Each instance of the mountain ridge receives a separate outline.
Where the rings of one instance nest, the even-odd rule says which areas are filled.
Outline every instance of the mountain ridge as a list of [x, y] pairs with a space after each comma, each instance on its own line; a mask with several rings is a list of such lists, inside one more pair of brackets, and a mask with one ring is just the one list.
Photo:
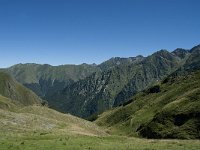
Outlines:
[[[96, 113], [100, 113], [104, 111], [113, 107], [119, 106], [126, 99], [133, 94], [135, 94], [153, 84], [159, 80], [165, 77], [180, 67], [178, 66], [182, 64], [184, 60], [185, 62], [186, 56], [181, 58], [165, 50], [161, 50], [135, 63], [130, 63], [120, 64], [113, 67], [111, 69], [105, 70], [99, 73], [95, 73], [92, 75], [84, 79], [74, 83], [71, 87], [65, 89], [60, 93], [61, 97], [57, 96], [54, 100], [59, 99], [64, 103], [66, 107], [61, 107], [71, 113], [85, 118]], [[119, 60], [119, 58], [116, 59]]]
[[149, 88], [136, 94], [131, 97], [124, 103], [119, 107], [114, 108], [105, 112], [99, 116], [95, 122], [99, 125], [105, 127], [109, 129], [111, 133], [115, 134], [119, 134], [132, 136], [136, 136], [148, 138], [154, 138], [158, 139], [162, 138], [169, 139], [175, 138], [184, 139], [199, 139], [200, 137], [199, 129], [200, 125], [199, 111], [200, 103], [200, 89], [199, 85], [200, 77], [200, 68], [199, 64], [200, 56], [195, 54], [200, 52], [200, 48], [196, 47], [195, 49], [182, 66], [174, 72], [160, 82]]
[[[38, 65], [34, 68], [30, 67], [24, 70], [15, 66], [14, 66], [4, 70], [9, 73], [21, 83], [35, 92], [42, 98], [48, 101], [50, 107], [65, 113], [71, 113], [80, 117], [86, 118], [92, 115], [101, 113], [106, 110], [123, 104], [132, 95], [147, 88], [161, 80], [184, 65], [189, 58], [192, 59], [190, 55], [195, 55], [192, 57], [198, 57], [198, 45], [189, 50], [179, 48], [171, 52], [163, 49], [154, 53], [151, 55], [146, 57], [140, 56], [126, 58], [114, 57], [98, 65], [89, 65], [85, 64], [79, 65], [63, 65], [56, 67], [48, 65]], [[27, 76], [30, 72], [34, 72]], [[29, 83], [33, 81], [36, 83]], [[28, 65], [34, 65], [33, 63]]]

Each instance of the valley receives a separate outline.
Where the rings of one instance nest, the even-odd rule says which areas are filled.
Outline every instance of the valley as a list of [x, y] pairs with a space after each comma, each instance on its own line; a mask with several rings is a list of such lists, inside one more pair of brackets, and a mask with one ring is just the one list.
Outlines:
[[0, 52], [1, 56], [0, 63], [0, 150], [200, 150], [200, 29], [200, 15], [199, 10], [200, 0], [87, 0], [0, 0]]
[[[112, 58], [98, 65], [90, 65], [86, 64], [78, 65], [68, 65], [56, 66], [33, 64], [19, 64], [3, 70], [9, 74], [19, 82], [33, 91], [44, 100], [47, 101], [50, 107], [64, 113], [70, 113], [73, 115], [87, 119], [93, 115], [102, 113], [106, 110], [119, 106], [132, 96], [141, 91], [151, 86], [160, 81], [185, 64], [187, 60], [192, 59], [193, 53], [196, 57], [195, 51], [182, 49], [177, 49], [169, 53], [167, 50], [160, 50], [147, 57], [139, 56], [127, 58]], [[195, 49], [199, 49], [198, 45]]]
[[20, 64], [7, 68], [1, 69], [0, 74], [0, 149], [4, 150], [29, 149], [106, 149], [154, 150], [165, 149], [169, 150], [188, 149], [195, 150], [200, 148], [200, 114], [200, 46], [198, 45], [189, 50], [180, 49], [170, 52], [163, 50], [157, 52], [147, 57], [140, 56], [128, 58], [113, 58], [99, 65], [90, 65], [84, 64], [76, 66], [69, 65], [57, 66], [30, 64]]

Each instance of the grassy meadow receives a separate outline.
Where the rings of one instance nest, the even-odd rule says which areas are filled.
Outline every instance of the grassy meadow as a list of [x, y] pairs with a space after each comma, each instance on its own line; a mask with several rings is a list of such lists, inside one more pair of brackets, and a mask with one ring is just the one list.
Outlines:
[[154, 150], [196, 150], [200, 149], [200, 140], [151, 140], [135, 138], [119, 136], [97, 136], [75, 135], [65, 135], [47, 134], [41, 135], [37, 133], [31, 134], [15, 134], [5, 135], [1, 134], [0, 141], [0, 150], [36, 150], [34, 149], [41, 150], [59, 150], [68, 149], [81, 150], [85, 149], [98, 150]]
[[126, 136], [112, 135], [108, 134], [109, 130], [97, 126], [93, 123], [84, 120], [67, 114], [62, 114], [51, 109], [45, 107], [37, 106], [31, 106], [20, 109], [17, 111], [9, 111], [0, 109], [0, 150], [66, 150], [82, 150], [86, 149], [95, 150], [184, 150], [196, 150], [200, 149], [200, 140], [157, 140], [145, 139], [133, 137]]

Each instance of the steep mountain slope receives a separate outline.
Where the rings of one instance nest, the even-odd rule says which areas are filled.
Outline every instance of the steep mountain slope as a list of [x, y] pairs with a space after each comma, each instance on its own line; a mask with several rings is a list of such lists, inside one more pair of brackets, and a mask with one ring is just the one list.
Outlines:
[[[184, 63], [188, 56], [189, 55], [184, 55], [183, 57], [178, 55], [175, 55], [174, 52], [170, 53], [169, 52], [165, 50], [161, 50], [148, 57], [144, 60], [142, 61], [140, 65], [141, 67], [138, 69], [136, 74], [122, 90], [116, 97], [115, 99], [114, 106], [118, 106], [126, 101], [123, 101], [127, 99], [131, 96], [135, 94], [139, 91], [141, 91], [151, 85], [154, 84], [162, 79], [174, 71], [178, 68]], [[184, 51], [186, 50], [181, 50]]]
[[57, 108], [57, 101], [50, 101], [49, 103], [49, 99], [58, 91], [60, 91], [64, 89], [64, 87], [68, 86], [76, 81], [80, 79], [82, 79], [90, 75], [91, 73], [100, 71], [100, 69], [93, 65], [81, 64], [83, 65], [71, 65], [51, 66], [46, 64], [42, 65], [36, 64], [19, 64], [3, 70], [11, 75], [19, 82], [36, 93], [40, 97], [48, 102], [50, 106], [53, 106], [53, 108]]
[[15, 77], [15, 78], [27, 87], [31, 89], [35, 92], [42, 98], [48, 101], [50, 107], [62, 112], [65, 112], [85, 118], [99, 114], [106, 110], [123, 104], [133, 95], [158, 82], [179, 68], [179, 70], [186, 70], [186, 63], [190, 69], [195, 64], [190, 64], [191, 60], [197, 58], [198, 62], [199, 53], [198, 51], [199, 45], [190, 50], [178, 49], [172, 52], [169, 52], [165, 50], [161, 50], [147, 57], [140, 56], [127, 58], [113, 58], [97, 66], [95, 65], [91, 65], [83, 64], [79, 66], [70, 65], [66, 65], [55, 67], [48, 65], [41, 65], [31, 64], [17, 65], [5, 70]]
[[30, 90], [26, 88], [17, 82], [13, 79], [7, 74], [3, 72], [0, 72], [0, 90], [1, 98], [6, 97], [14, 101], [16, 102], [14, 103], [20, 103], [22, 105], [26, 105], [41, 104], [42, 100], [34, 93]]
[[9, 110], [13, 110], [11, 111], [16, 110], [18, 110], [20, 108], [21, 104], [18, 102], [5, 97], [1, 95], [0, 96], [0, 109]]
[[81, 64], [83, 65], [70, 65], [52, 66], [45, 64], [46, 65], [32, 64], [19, 64], [3, 70], [8, 73], [19, 82], [33, 91], [39, 96], [43, 99], [47, 100], [48, 101], [54, 93], [61, 90], [65, 87], [74, 82], [80, 79], [82, 79], [88, 76], [92, 73], [100, 70], [100, 69], [93, 65]]
[[[180, 67], [185, 61], [188, 57], [189, 53], [184, 56], [172, 53], [165, 50], [162, 50], [157, 52], [152, 55], [145, 58], [140, 56], [138, 58], [134, 58], [135, 61], [130, 61], [130, 58], [119, 63], [113, 67], [108, 67], [111, 69], [105, 69], [105, 71], [94, 73], [90, 76], [71, 85], [65, 88], [62, 92], [58, 92], [51, 100], [55, 101], [59, 99], [60, 104], [64, 104], [57, 107], [56, 109], [65, 112], [69, 112], [75, 115], [80, 116], [86, 118], [91, 115], [100, 113], [104, 111], [113, 107], [118, 106], [123, 103], [131, 96], [164, 78], [165, 77]], [[109, 61], [109, 63], [116, 62], [121, 60], [117, 58]]]
[[139, 57], [127, 58], [113, 58], [105, 62], [98, 66], [94, 65], [89, 65], [85, 64], [79, 65], [74, 65], [52, 66], [48, 65], [28, 64], [19, 64], [3, 70], [10, 74], [18, 81], [35, 92], [37, 95], [44, 99], [48, 101], [49, 105], [53, 108], [55, 108], [60, 111], [62, 106], [63, 108], [62, 101], [59, 96], [58, 99], [52, 99], [52, 97], [55, 97], [55, 93], [58, 93], [63, 90], [64, 87], [69, 87], [75, 82], [88, 76], [94, 72], [98, 74], [102, 71], [107, 70], [115, 66], [117, 66], [121, 64], [126, 65], [135, 63], [140, 61], [144, 58], [141, 56], [137, 56]]
[[[199, 65], [200, 55], [195, 55], [193, 51], [188, 60], [182, 67], [173, 73], [162, 82], [142, 92], [131, 98], [125, 103], [120, 107], [106, 112], [101, 115], [96, 121], [97, 124], [103, 126], [108, 127], [112, 133], [147, 137], [148, 138], [176, 138], [191, 139], [200, 138], [200, 134], [199, 130], [200, 126], [200, 84], [200, 67]], [[196, 47], [194, 52], [199, 54], [200, 50], [199, 47]]]

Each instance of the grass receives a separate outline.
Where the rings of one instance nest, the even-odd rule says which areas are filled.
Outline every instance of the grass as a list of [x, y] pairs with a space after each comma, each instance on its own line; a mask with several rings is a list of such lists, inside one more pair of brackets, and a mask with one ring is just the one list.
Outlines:
[[40, 106], [27, 106], [25, 107], [20, 109], [16, 111], [11, 111], [0, 109], [0, 132], [3, 133], [13, 134], [26, 133], [41, 133], [41, 134], [45, 133], [49, 134], [51, 133], [56, 134], [54, 133], [61, 134], [79, 134], [95, 136], [100, 135], [106, 135], [106, 133], [99, 127], [93, 123], [71, 115], [69, 114], [63, 114], [49, 108]]
[[0, 96], [0, 109], [10, 110], [14, 110], [12, 111], [19, 109], [20, 108], [18, 103], [17, 102], [5, 97], [1, 95]]
[[11, 78], [11, 76], [6, 73], [2, 72], [0, 72], [0, 94], [5, 97], [9, 98], [19, 103], [20, 103], [25, 106], [26, 105], [40, 104], [42, 100], [34, 93], [30, 90], [26, 88], [22, 85], [18, 83], [18, 82]]
[[113, 150], [117, 149], [124, 150], [161, 150], [159, 149], [166, 150], [184, 150], [182, 149], [189, 150], [195, 150], [200, 149], [200, 141], [196, 140], [151, 140], [135, 138], [126, 137], [120, 136], [115, 136], [97, 137], [78, 135], [40, 135], [36, 134], [34, 135], [1, 135], [0, 138], [0, 150], [36, 150], [34, 149], [41, 150], [57, 150], [68, 149], [83, 150], [85, 149], [90, 150], [88, 149], [97, 150]]
[[[12, 114], [14, 112], [7, 112], [5, 113], [1, 112], [0, 127], [0, 150], [56, 150], [70, 149], [79, 150], [89, 149], [96, 150], [114, 150], [118, 149], [123, 150], [161, 150], [159, 149], [168, 150], [179, 150], [186, 149], [195, 150], [200, 149], [200, 140], [152, 140], [122, 136], [117, 136], [105, 134], [103, 129], [97, 127], [91, 123], [75, 117], [68, 115], [61, 114], [55, 111], [44, 108], [42, 109], [37, 106], [32, 106], [33, 108], [27, 108], [23, 109], [16, 113]], [[52, 128], [44, 128], [44, 124], [53, 124], [56, 125]], [[75, 128], [75, 132], [73, 132], [73, 128], [74, 124], [80, 128]], [[9, 123], [5, 126], [2, 122], [6, 120]], [[37, 116], [37, 114], [40, 114], [44, 112], [44, 116]], [[6, 114], [7, 113], [11, 114], [11, 118]], [[25, 112], [29, 109], [31, 112]], [[23, 124], [24, 126], [20, 125]]]
[[[196, 119], [188, 120], [182, 124], [175, 128], [172, 120], [178, 115], [185, 115], [199, 112], [199, 98], [200, 89], [199, 85], [200, 77], [200, 72], [185, 77], [178, 79], [174, 82], [160, 85], [161, 91], [158, 93], [149, 93], [146, 91], [135, 96], [132, 103], [106, 112], [95, 122], [100, 125], [106, 127], [106, 129], [99, 127], [93, 123], [87, 121], [73, 116], [69, 114], [63, 114], [49, 108], [40, 106], [34, 106], [18, 107], [14, 105], [11, 100], [0, 95], [0, 104], [3, 108], [0, 108], [0, 150], [58, 150], [69, 149], [82, 150], [86, 149], [99, 150], [160, 150], [196, 150], [200, 149], [200, 140], [179, 140], [175, 139], [162, 140], [138, 138], [138, 134], [137, 129], [143, 125], [155, 131], [158, 129], [162, 129], [161, 133], [168, 135], [165, 133], [170, 133], [172, 129], [177, 132], [177, 137], [188, 137], [188, 129], [191, 136], [195, 131], [191, 129], [196, 129], [195, 124]], [[160, 120], [165, 122], [161, 124]]]
[[195, 150], [200, 149], [200, 141], [196, 140], [150, 140], [130, 137], [124, 136], [118, 136], [106, 134], [104, 130], [92, 123], [82, 119], [72, 116], [68, 114], [63, 114], [51, 109], [45, 107], [37, 106], [28, 106], [13, 112], [11, 111], [0, 109], [0, 150], [61, 150], [65, 149], [84, 150], [84, 149], [89, 150], [114, 150], [118, 149], [123, 150], [158, 150], [162, 149], [173, 150], [179, 150], [186, 149]]

